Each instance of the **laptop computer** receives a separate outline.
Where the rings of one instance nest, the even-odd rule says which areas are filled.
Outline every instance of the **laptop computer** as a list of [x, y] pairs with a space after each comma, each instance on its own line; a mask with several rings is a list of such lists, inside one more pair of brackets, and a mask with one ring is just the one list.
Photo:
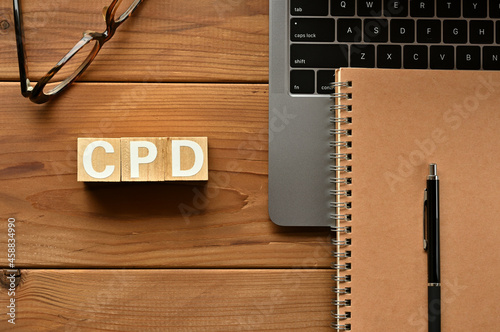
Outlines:
[[340, 67], [349, 67], [460, 70], [500, 70], [500, 0], [431, 1], [427, 0], [270, 0], [269, 136], [269, 216], [274, 223], [285, 226], [330, 226], [334, 224], [331, 215], [333, 211], [331, 201], [332, 147], [327, 142], [331, 141], [330, 108], [332, 104], [329, 94], [333, 91], [329, 83], [335, 81], [334, 70]]

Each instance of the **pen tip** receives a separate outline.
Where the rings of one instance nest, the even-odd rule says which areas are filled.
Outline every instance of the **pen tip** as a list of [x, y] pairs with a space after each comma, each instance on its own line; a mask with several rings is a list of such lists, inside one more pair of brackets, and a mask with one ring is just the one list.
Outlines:
[[429, 175], [432, 176], [437, 176], [437, 164], [433, 163], [429, 165]]

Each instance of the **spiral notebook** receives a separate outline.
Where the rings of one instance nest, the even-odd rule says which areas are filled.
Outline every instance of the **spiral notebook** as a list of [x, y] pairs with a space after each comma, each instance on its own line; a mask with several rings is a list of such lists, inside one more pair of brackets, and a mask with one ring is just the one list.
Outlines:
[[401, 70], [347, 68], [337, 70], [336, 92], [332, 97], [336, 102], [332, 109], [333, 136], [332, 145], [335, 151], [331, 155], [335, 186], [332, 190], [336, 238], [334, 242], [335, 296], [334, 329], [365, 332], [374, 331], [427, 331], [427, 257], [423, 249], [423, 195], [429, 163], [437, 163], [440, 177], [441, 197], [441, 263], [442, 331], [500, 331], [500, 72]]

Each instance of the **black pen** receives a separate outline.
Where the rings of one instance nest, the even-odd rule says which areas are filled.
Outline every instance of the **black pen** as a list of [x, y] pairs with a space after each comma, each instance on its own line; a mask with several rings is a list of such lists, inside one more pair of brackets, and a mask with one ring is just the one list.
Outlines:
[[439, 228], [439, 180], [437, 174], [437, 164], [429, 164], [429, 174], [427, 177], [427, 187], [425, 191], [424, 206], [424, 249], [427, 253], [428, 261], [428, 332], [441, 332], [441, 307], [440, 274], [440, 251]]

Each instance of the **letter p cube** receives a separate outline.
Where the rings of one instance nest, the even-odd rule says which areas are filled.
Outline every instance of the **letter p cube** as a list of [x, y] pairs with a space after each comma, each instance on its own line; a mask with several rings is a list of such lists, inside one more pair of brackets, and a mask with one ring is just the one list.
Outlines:
[[122, 181], [164, 181], [164, 138], [149, 137], [149, 138], [121, 138], [122, 168]]

